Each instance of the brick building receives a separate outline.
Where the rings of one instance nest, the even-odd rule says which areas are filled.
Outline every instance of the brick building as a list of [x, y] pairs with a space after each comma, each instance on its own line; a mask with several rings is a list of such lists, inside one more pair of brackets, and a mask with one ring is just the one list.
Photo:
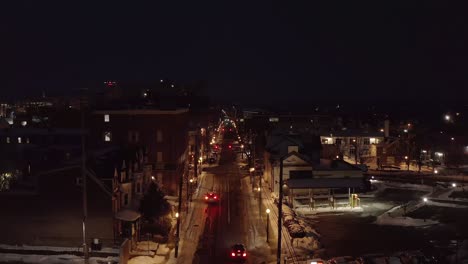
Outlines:
[[188, 143], [189, 119], [189, 113], [188, 109], [165, 110], [149, 109], [132, 109], [128, 110], [101, 110], [93, 112], [92, 116], [90, 132], [90, 139], [93, 144], [98, 145], [102, 144], [128, 146], [145, 145], [148, 158], [148, 163], [152, 165], [152, 175], [163, 188], [170, 194], [177, 194], [177, 182], [183, 170]]

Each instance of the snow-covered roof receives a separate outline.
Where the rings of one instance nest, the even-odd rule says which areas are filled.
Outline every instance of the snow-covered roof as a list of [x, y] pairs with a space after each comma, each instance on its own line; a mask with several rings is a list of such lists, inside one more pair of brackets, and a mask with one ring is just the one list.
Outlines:
[[320, 158], [320, 163], [313, 166], [313, 170], [336, 170], [340, 171], [347, 170], [361, 171], [361, 168], [342, 160], [321, 159]]
[[363, 179], [359, 178], [313, 178], [309, 179], [287, 179], [287, 185], [290, 189], [313, 188], [355, 188], [364, 187], [364, 183]]
[[141, 217], [141, 214], [133, 210], [126, 208], [121, 210], [115, 214], [115, 218], [124, 221], [131, 222], [135, 221]]

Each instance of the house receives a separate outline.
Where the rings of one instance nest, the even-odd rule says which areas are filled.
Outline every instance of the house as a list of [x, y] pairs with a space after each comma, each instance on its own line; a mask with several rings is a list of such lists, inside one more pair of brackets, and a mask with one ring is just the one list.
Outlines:
[[147, 157], [143, 148], [126, 149], [122, 154], [120, 165], [115, 167], [112, 182], [112, 211], [114, 216], [113, 221], [113, 225], [114, 239], [121, 240], [128, 238], [135, 242], [140, 238], [141, 223], [140, 222], [141, 215], [138, 211], [141, 199], [149, 186], [151, 181], [154, 180], [151, 175], [152, 173], [152, 166], [147, 161]]
[[328, 158], [346, 158], [356, 163], [376, 163], [378, 155], [377, 154], [377, 146], [385, 140], [385, 136], [383, 131], [349, 130], [343, 130], [339, 131], [336, 131], [321, 135], [320, 138], [322, 144]]
[[[300, 135], [275, 134], [269, 138], [264, 156], [265, 168], [263, 178], [268, 184], [275, 198], [279, 197], [279, 189], [280, 177], [283, 177], [284, 186], [282, 187], [289, 202], [293, 203], [294, 196], [308, 196], [312, 197], [316, 195], [329, 194], [338, 189], [347, 189], [349, 196], [355, 188], [364, 188], [364, 176], [361, 169], [351, 164], [339, 159], [326, 159], [320, 158], [320, 149], [317, 144], [314, 145], [309, 142], [309, 146], [315, 146], [315, 148], [306, 149]], [[317, 136], [315, 140], [319, 140]]]

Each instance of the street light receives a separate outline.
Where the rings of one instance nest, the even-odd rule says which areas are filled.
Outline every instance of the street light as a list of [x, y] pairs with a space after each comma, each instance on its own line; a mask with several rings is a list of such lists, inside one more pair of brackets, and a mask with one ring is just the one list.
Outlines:
[[269, 219], [270, 209], [267, 208], [266, 211], [267, 216], [266, 227], [266, 241], [268, 244], [269, 240]]
[[423, 200], [425, 203], [429, 200], [428, 199], [427, 197], [424, 197]]
[[452, 183], [452, 187], [457, 187], [456, 183]]

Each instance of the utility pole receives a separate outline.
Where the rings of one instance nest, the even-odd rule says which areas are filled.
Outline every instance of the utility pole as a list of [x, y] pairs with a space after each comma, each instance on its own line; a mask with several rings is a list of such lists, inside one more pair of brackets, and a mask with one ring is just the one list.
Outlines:
[[279, 191], [278, 212], [278, 234], [277, 255], [277, 264], [281, 264], [281, 251], [282, 223], [282, 210], [283, 190], [283, 157], [281, 157], [280, 160], [280, 170]]
[[80, 103], [81, 103], [81, 146], [82, 156], [81, 173], [83, 190], [82, 191], [83, 215], [82, 225], [83, 241], [83, 250], [84, 262], [85, 264], [89, 263], [89, 254], [87, 245], [86, 240], [86, 231], [87, 209], [87, 190], [86, 163], [85, 140], [85, 109], [87, 104], [86, 93], [87, 89], [82, 89], [81, 99]]
[[179, 189], [178, 210], [176, 214], [177, 221], [176, 232], [175, 252], [175, 256], [177, 259], [178, 255], [179, 241], [180, 237], [179, 233], [180, 229], [180, 225], [182, 198], [182, 193], [184, 174], [186, 173], [187, 161], [189, 153], [188, 148], [187, 149], [185, 153], [186, 157], [186, 159], [184, 163], [182, 171], [180, 172], [179, 185]]

